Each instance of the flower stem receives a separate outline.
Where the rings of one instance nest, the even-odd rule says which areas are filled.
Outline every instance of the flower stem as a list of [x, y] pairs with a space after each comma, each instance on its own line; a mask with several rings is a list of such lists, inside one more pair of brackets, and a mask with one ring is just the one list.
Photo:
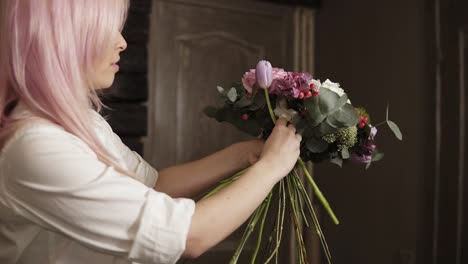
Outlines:
[[317, 185], [311, 176], [306, 167], [302, 159], [299, 156], [298, 161], [298, 162], [306, 177], [311, 185], [313, 189], [314, 193], [320, 201], [332, 219], [336, 226], [337, 225], [339, 224], [339, 221], [334, 213], [331, 208], [328, 202], [321, 192]]
[[265, 201], [265, 206], [261, 223], [258, 236], [257, 243], [256, 247], [251, 259], [251, 264], [254, 264], [261, 244], [264, 226], [270, 203], [272, 194], [272, 192], [271, 191]]
[[275, 122], [276, 124], [276, 118], [273, 112], [269, 96], [268, 89], [264, 89], [265, 93], [265, 97], [267, 104], [270, 116], [274, 124]]

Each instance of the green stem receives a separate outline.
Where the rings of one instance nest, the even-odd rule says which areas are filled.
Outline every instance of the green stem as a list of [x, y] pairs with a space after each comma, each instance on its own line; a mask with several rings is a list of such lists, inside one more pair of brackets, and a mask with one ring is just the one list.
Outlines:
[[217, 193], [229, 185], [236, 180], [244, 173], [250, 168], [247, 168], [226, 179], [222, 180], [218, 186], [203, 196], [201, 199], [202, 200], [206, 199], [213, 195]]
[[236, 264], [239, 257], [242, 252], [243, 248], [254, 229], [259, 219], [259, 218], [263, 211], [264, 207], [264, 203], [260, 206], [259, 206], [251, 217], [250, 221], [249, 221], [248, 225], [244, 231], [243, 235], [239, 244], [236, 250], [229, 263], [230, 264]]
[[276, 124], [276, 118], [273, 112], [269, 96], [268, 89], [264, 89], [265, 93], [265, 97], [267, 104], [270, 116], [274, 124], [275, 122]]
[[263, 216], [260, 227], [258, 236], [257, 243], [255, 250], [252, 256], [251, 263], [252, 264], [254, 264], [261, 244], [264, 226], [270, 203], [272, 194], [272, 192], [271, 191], [265, 201], [266, 204], [263, 212]]
[[332, 219], [336, 226], [337, 225], [339, 224], [339, 221], [334, 213], [331, 208], [328, 202], [321, 192], [317, 185], [311, 176], [306, 167], [302, 159], [300, 158], [299, 157], [298, 162], [306, 177], [311, 185], [313, 189], [314, 193], [320, 201]]
[[318, 219], [306, 190], [299, 177], [295, 169], [294, 170], [294, 174], [296, 181], [296, 183], [303, 196], [307, 206], [309, 208], [309, 212], [313, 222], [316, 229], [317, 235], [319, 238], [323, 249], [327, 258], [328, 263], [331, 264], [331, 254], [323, 232], [320, 226]]

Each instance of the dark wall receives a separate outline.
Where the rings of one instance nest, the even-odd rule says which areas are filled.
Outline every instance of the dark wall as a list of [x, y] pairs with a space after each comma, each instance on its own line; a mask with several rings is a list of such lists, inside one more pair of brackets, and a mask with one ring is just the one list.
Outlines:
[[390, 118], [398, 123], [404, 134], [404, 142], [397, 141], [386, 127], [380, 126], [376, 143], [386, 155], [383, 160], [372, 165], [368, 172], [361, 166], [350, 164], [343, 169], [326, 164], [316, 166], [315, 173], [321, 187], [341, 221], [341, 225], [335, 227], [328, 218], [324, 219], [326, 234], [336, 263], [424, 263], [424, 234], [427, 223], [425, 207], [427, 182], [433, 176], [433, 119], [434, 83], [427, 70], [428, 54], [428, 41], [427, 28], [433, 25], [427, 23], [428, 9], [424, 0], [405, 0], [385, 1], [363, 0], [325, 0], [317, 12], [316, 53], [316, 72], [314, 76], [323, 80], [328, 78], [342, 84], [355, 106], [365, 106], [370, 113], [374, 124], [384, 120], [386, 103], [390, 101]]
[[121, 53], [120, 71], [116, 76], [113, 86], [104, 92], [103, 99], [104, 103], [112, 109], [104, 111], [103, 115], [109, 116], [109, 122], [113, 129], [131, 149], [135, 150], [141, 154], [143, 150], [142, 137], [146, 135], [147, 131], [147, 109], [145, 105], [148, 96], [147, 75], [147, 47], [151, 6], [151, 0], [135, 0], [131, 2], [126, 25], [122, 33], [128, 44], [127, 50]]

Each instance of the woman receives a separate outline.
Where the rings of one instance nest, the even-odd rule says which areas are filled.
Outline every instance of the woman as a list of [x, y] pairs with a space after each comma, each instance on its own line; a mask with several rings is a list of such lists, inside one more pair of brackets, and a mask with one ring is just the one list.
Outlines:
[[[137, 154], [129, 150], [113, 132], [107, 123], [98, 113], [101, 103], [97, 95], [98, 90], [110, 87], [118, 70], [119, 54], [128, 46], [120, 33], [128, 7], [128, 0], [2, 0], [0, 22], [0, 149], [0, 263], [100, 263], [174, 263], [182, 256], [195, 258], [222, 240], [240, 226], [263, 200], [274, 185], [293, 168], [299, 153], [300, 135], [296, 134], [293, 126], [287, 126], [284, 120], [280, 119], [268, 140], [240, 142], [200, 160], [162, 170], [158, 173]], [[224, 178], [250, 165], [250, 169], [237, 181], [212, 197], [196, 203], [186, 197], [193, 197]]]

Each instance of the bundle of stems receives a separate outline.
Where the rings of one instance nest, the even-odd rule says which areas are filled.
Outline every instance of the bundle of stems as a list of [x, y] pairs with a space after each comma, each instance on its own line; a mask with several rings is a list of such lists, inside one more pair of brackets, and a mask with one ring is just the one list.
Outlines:
[[[328, 263], [331, 263], [331, 255], [328, 246], [321, 228], [311, 200], [298, 172], [298, 167], [303, 171], [305, 178], [312, 188], [313, 193], [324, 207], [330, 217], [335, 224], [340, 224], [330, 206], [307, 169], [305, 164], [300, 157], [295, 167], [289, 174], [276, 184], [274, 188], [254, 212], [250, 218], [239, 244], [230, 261], [230, 264], [236, 264], [247, 242], [254, 231], [258, 226], [258, 235], [256, 244], [251, 259], [251, 264], [256, 262], [263, 241], [265, 224], [268, 215], [276, 213], [276, 219], [266, 247], [267, 251], [263, 255], [263, 263], [278, 263], [278, 254], [283, 234], [286, 210], [288, 207], [290, 212], [291, 220], [294, 226], [295, 236], [297, 247], [297, 260], [299, 264], [303, 264], [308, 263], [307, 258], [307, 252], [303, 236], [303, 226], [309, 227], [309, 222], [312, 221], [317, 235], [320, 241]], [[205, 195], [202, 199], [212, 196], [239, 178], [248, 168], [224, 180], [214, 189]], [[275, 124], [276, 118], [272, 109], [267, 89], [265, 89], [265, 95], [271, 119]], [[278, 202], [276, 211], [271, 210], [271, 200], [275, 200]], [[272, 199], [274, 195], [278, 199]]]

